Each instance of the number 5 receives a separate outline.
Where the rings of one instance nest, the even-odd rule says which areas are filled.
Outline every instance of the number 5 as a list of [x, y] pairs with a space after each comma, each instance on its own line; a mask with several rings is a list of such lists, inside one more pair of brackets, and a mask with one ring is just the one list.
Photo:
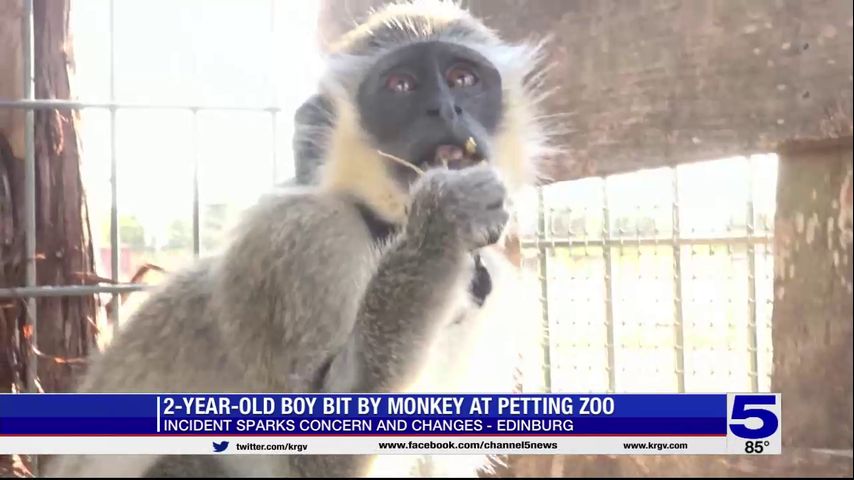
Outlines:
[[731, 424], [729, 428], [732, 433], [740, 438], [751, 439], [759, 439], [768, 437], [777, 431], [779, 424], [777, 416], [771, 411], [761, 408], [746, 408], [752, 405], [773, 405], [777, 402], [775, 396], [771, 395], [752, 395], [748, 396], [735, 396], [733, 405], [733, 409], [730, 420], [746, 420], [752, 418], [757, 418], [761, 420], [762, 424], [759, 428], [753, 429], [748, 428], [743, 423]]

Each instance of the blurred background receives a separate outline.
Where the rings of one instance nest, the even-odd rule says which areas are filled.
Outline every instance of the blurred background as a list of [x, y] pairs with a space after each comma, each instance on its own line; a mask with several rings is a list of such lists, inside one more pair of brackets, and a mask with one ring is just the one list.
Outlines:
[[[469, 0], [461, 3], [510, 41], [552, 35], [547, 52], [553, 93], [546, 110], [562, 124], [564, 153], [543, 165], [550, 180], [526, 190], [516, 203], [515, 257], [536, 307], [530, 318], [531, 341], [519, 369], [521, 390], [565, 392], [716, 392], [771, 391], [784, 393], [784, 456], [765, 459], [665, 457], [513, 458], [503, 476], [638, 475], [851, 475], [852, 466], [852, 152], [852, 3], [832, 0], [666, 1]], [[0, 384], [12, 390], [65, 391], [85, 368], [85, 356], [109, 343], [113, 328], [131, 315], [151, 286], [200, 255], [216, 254], [241, 211], [293, 174], [293, 111], [314, 91], [327, 45], [381, 0], [150, 0], [146, 1], [62, 0], [32, 2], [32, 49], [27, 44], [28, 1], [0, 0], [0, 176], [0, 308]], [[34, 165], [33, 203], [28, 201], [26, 160]], [[25, 472], [23, 459], [9, 459], [8, 472]], [[73, 294], [50, 293], [49, 286], [75, 286]], [[25, 103], [33, 99], [58, 99], [65, 104]], [[31, 67], [36, 79], [23, 81]]]

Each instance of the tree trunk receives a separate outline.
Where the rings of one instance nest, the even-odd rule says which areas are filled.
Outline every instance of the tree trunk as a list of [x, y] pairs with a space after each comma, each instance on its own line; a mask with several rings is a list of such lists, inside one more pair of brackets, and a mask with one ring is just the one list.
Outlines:
[[[14, 158], [13, 143], [23, 149], [23, 139], [19, 132], [23, 129], [24, 118], [21, 111], [0, 109], [0, 286], [23, 285], [22, 262], [13, 256], [21, 251], [23, 235], [16, 236], [17, 227], [22, 219], [14, 206], [22, 202], [21, 189], [17, 188], [13, 195], [12, 186], [22, 186], [20, 175], [24, 172], [22, 162]], [[22, 67], [20, 49], [21, 38], [20, 29], [20, 5], [16, 1], [0, 3], [0, 66], [0, 98], [19, 98], [22, 91]], [[18, 303], [10, 299], [0, 298], [0, 392], [9, 392], [15, 385], [20, 386], [18, 319]]]
[[[80, 147], [75, 124], [79, 121], [76, 111], [39, 111], [35, 119], [37, 247], [41, 259], [37, 262], [37, 278], [40, 285], [63, 285], [84, 284], [94, 274], [94, 262], [90, 228], [80, 171]], [[75, 364], [66, 360], [86, 357], [94, 345], [97, 305], [94, 296], [42, 299], [38, 304], [38, 347], [44, 354], [38, 365], [39, 378], [46, 392], [66, 391], [73, 386], [75, 380], [72, 369]], [[70, 0], [37, 0], [34, 5], [36, 98], [70, 99], [69, 67], [73, 67], [73, 56], [68, 27]]]
[[[76, 129], [77, 113], [72, 111], [44, 110], [35, 113], [37, 276], [39, 285], [82, 285], [94, 270], [90, 230], [79, 168], [80, 152]], [[85, 357], [94, 343], [94, 321], [98, 305], [93, 297], [41, 298], [37, 303], [38, 324], [37, 337], [39, 387], [48, 392], [67, 391], [74, 384], [73, 359]], [[4, 115], [0, 124], [0, 260], [0, 287], [24, 286], [25, 264], [24, 146], [19, 134], [24, 115]], [[69, 75], [72, 64], [70, 36], [68, 30], [69, 0], [36, 0], [34, 4], [35, 98], [70, 99]], [[0, 299], [0, 392], [34, 387], [23, 384], [26, 370], [34, 366], [26, 364], [26, 351], [30, 348], [24, 300]], [[12, 67], [0, 76], [0, 92], [20, 97], [23, 61], [9, 62]], [[14, 25], [19, 34], [23, 21], [23, 8], [0, 8], [0, 25]], [[23, 55], [20, 40], [3, 44], [0, 59]]]
[[[72, 111], [45, 110], [36, 112], [34, 133], [36, 177], [37, 280], [39, 285], [81, 285], [95, 271], [88, 216], [79, 168], [80, 150], [76, 129], [77, 113]], [[37, 365], [27, 365], [28, 353], [31, 348], [25, 299], [0, 298], [0, 392], [35, 390], [58, 392], [69, 390], [75, 383], [75, 365], [79, 366], [94, 344], [95, 322], [98, 306], [94, 296], [37, 299]], [[23, 138], [25, 115], [24, 110], [0, 111], [0, 287], [24, 286], [26, 266], [25, 235], [26, 214], [24, 198], [25, 148]], [[35, 98], [70, 99], [69, 73], [73, 65], [68, 27], [70, 0], [35, 0], [34, 11]], [[0, 59], [5, 67], [0, 70], [0, 98], [21, 98], [23, 93], [23, 54], [21, 30], [24, 26], [22, 1], [3, 2], [0, 12]], [[0, 472], [22, 471], [26, 464], [0, 457]], [[38, 385], [26, 385], [27, 370], [36, 367]]]

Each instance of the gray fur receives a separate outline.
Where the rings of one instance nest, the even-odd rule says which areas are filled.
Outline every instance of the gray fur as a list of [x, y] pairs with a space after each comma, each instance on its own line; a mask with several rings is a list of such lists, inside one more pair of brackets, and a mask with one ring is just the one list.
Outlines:
[[294, 124], [295, 128], [293, 140], [293, 148], [295, 163], [295, 178], [293, 184], [311, 185], [318, 180], [317, 175], [325, 153], [325, 142], [330, 131], [334, 126], [334, 115], [333, 104], [322, 96], [315, 94], [299, 107], [294, 117]]
[[[402, 234], [378, 251], [356, 208], [348, 198], [307, 190], [267, 198], [249, 213], [234, 242], [222, 257], [204, 261], [174, 278], [149, 298], [91, 370], [80, 392], [390, 392], [403, 390], [417, 375], [423, 357], [436, 337], [465, 307], [463, 292], [471, 274], [469, 251], [485, 245], [492, 232], [502, 229], [508, 214], [488, 207], [505, 196], [505, 189], [491, 168], [483, 166], [459, 171], [431, 171], [413, 189], [411, 214]], [[247, 461], [236, 456], [220, 456], [227, 471], [294, 476], [357, 476], [363, 473], [368, 457], [281, 456], [255, 459], [250, 472], [229, 463]], [[59, 476], [141, 476], [157, 459], [152, 457], [128, 458], [119, 463], [111, 456], [63, 457], [48, 472]]]

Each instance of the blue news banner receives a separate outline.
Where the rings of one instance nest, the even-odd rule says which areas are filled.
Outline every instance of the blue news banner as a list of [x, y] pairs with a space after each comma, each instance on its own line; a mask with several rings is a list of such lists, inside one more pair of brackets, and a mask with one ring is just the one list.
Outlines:
[[781, 450], [781, 394], [510, 394], [506, 395], [452, 394], [282, 394], [0, 394], [0, 454], [437, 454], [511, 453], [517, 454], [779, 454]]

